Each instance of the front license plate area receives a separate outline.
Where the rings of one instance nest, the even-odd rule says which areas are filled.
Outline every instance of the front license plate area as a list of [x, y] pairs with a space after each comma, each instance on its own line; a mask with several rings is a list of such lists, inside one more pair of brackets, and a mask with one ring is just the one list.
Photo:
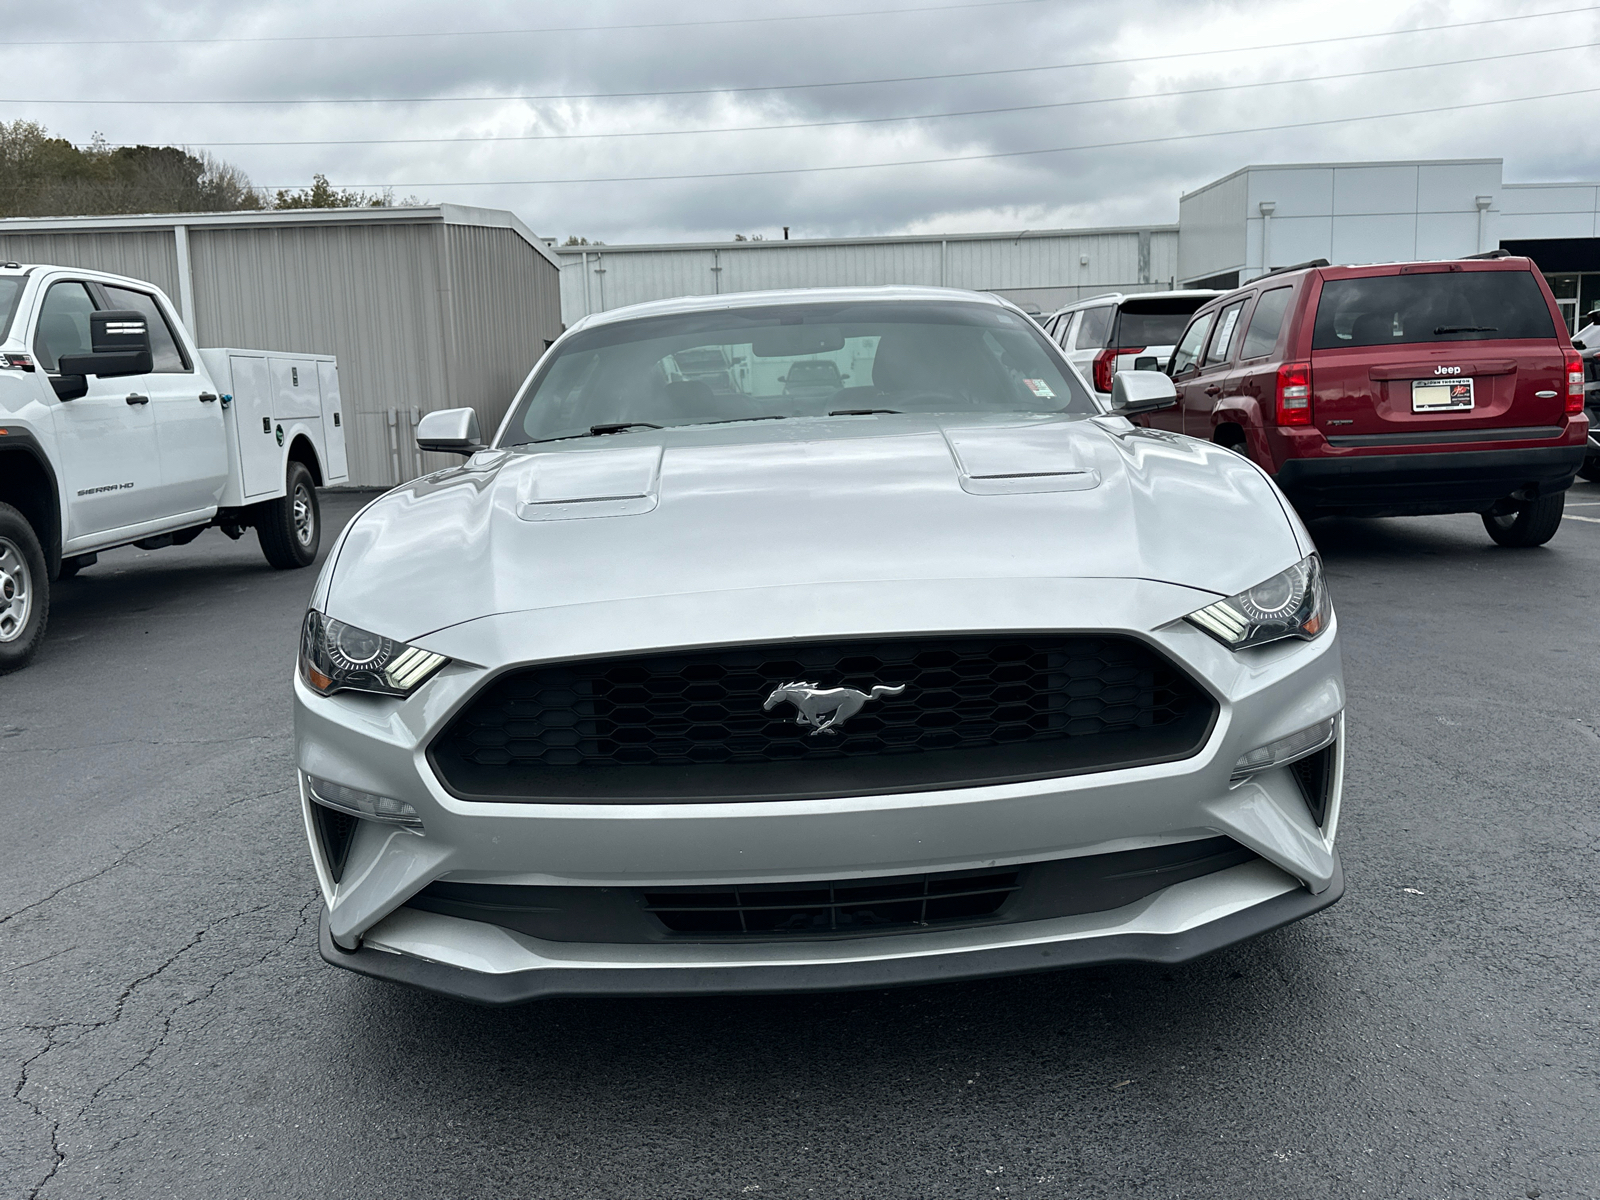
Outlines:
[[1474, 381], [1470, 378], [1459, 379], [1417, 380], [1412, 381], [1412, 407], [1414, 412], [1426, 412], [1471, 410], [1474, 406]]

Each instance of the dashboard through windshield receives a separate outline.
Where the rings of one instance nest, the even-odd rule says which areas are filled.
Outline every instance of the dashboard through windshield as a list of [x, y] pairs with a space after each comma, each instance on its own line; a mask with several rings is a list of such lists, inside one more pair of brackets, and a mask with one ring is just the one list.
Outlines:
[[1034, 413], [1094, 414], [1100, 410], [1031, 321], [1007, 309], [981, 304], [857, 301], [727, 309], [624, 321], [579, 332], [559, 346], [521, 395], [500, 444], [507, 445], [624, 431], [743, 421], [883, 413], [955, 414]]

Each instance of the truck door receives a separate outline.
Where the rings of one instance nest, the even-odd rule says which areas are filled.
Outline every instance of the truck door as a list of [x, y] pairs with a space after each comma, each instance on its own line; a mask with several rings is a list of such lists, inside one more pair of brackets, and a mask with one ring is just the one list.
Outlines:
[[323, 415], [326, 481], [343, 480], [348, 474], [343, 416], [336, 363], [318, 360], [317, 367], [320, 385], [322, 411]]
[[[87, 376], [87, 394], [71, 401], [60, 401], [52, 390], [48, 393], [60, 452], [59, 471], [68, 490], [64, 542], [150, 521], [163, 515], [159, 495], [160, 473], [154, 417], [147, 392], [148, 375], [109, 378]], [[88, 315], [98, 307], [88, 287], [82, 281], [62, 280], [50, 284], [38, 313], [32, 340], [37, 365], [50, 376], [57, 376], [60, 355], [92, 352]]]
[[240, 452], [243, 496], [248, 499], [281, 492], [284, 485], [283, 452], [277, 445], [272, 414], [272, 387], [266, 357], [235, 354], [230, 356], [236, 425]]
[[151, 339], [153, 371], [146, 379], [159, 449], [161, 482], [159, 492], [163, 515], [176, 515], [216, 508], [228, 478], [228, 458], [221, 404], [210, 382], [199, 373], [193, 357], [176, 330], [176, 322], [153, 293], [107, 284], [101, 285], [109, 308], [138, 310], [146, 316]]

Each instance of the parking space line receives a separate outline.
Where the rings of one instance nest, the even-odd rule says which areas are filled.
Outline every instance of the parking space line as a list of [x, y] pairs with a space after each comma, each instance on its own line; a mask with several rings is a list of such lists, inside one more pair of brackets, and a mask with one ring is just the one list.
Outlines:
[[1582, 516], [1575, 514], [1569, 514], [1567, 519], [1577, 520], [1591, 523], [1600, 524], [1600, 518]]

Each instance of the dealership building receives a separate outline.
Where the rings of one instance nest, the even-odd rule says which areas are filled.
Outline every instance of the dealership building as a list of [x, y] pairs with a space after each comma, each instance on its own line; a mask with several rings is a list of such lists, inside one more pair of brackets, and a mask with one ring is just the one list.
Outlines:
[[1504, 182], [1502, 159], [1246, 166], [1178, 198], [1176, 224], [939, 235], [571, 247], [537, 236], [510, 212], [447, 204], [415, 207], [0, 220], [0, 260], [80, 266], [152, 280], [173, 298], [198, 343], [337, 355], [353, 484], [390, 485], [451, 461], [415, 450], [413, 430], [423, 412], [470, 404], [487, 432], [498, 424], [519, 382], [565, 326], [590, 313], [675, 296], [828, 285], [923, 284], [995, 292], [1039, 313], [1094, 294], [1195, 286], [1232, 287], [1272, 268], [1314, 260], [1359, 263], [1462, 256], [1499, 248], [1530, 256], [1547, 276], [1570, 325], [1600, 302], [1600, 183]]

